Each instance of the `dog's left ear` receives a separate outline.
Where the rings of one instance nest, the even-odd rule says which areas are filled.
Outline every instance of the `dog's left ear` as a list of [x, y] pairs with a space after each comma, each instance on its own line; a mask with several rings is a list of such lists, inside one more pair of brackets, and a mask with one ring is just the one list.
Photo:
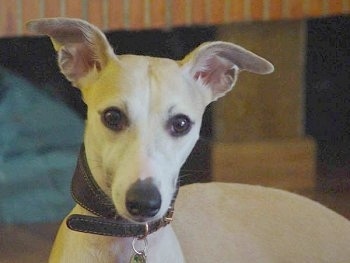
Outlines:
[[182, 67], [187, 75], [188, 74], [204, 88], [208, 88], [211, 92], [211, 100], [216, 100], [224, 95], [233, 88], [238, 76], [238, 72], [245, 70], [253, 73], [262, 74], [267, 74], [273, 72], [274, 68], [271, 63], [257, 55], [237, 45], [226, 42], [217, 41], [215, 42], [209, 42], [201, 45], [184, 58], [181, 62]]
[[79, 87], [79, 81], [89, 73], [95, 70], [99, 71], [104, 68], [113, 54], [113, 50], [109, 44], [104, 34], [96, 27], [83, 20], [67, 18], [47, 18], [43, 19], [31, 20], [26, 25], [31, 32], [48, 35], [51, 39], [54, 47], [58, 55], [58, 64], [62, 72], [69, 81], [71, 81], [74, 86]]

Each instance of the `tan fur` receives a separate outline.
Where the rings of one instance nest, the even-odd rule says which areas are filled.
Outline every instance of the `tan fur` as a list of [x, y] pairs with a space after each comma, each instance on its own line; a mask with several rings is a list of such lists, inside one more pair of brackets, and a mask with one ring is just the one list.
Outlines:
[[257, 186], [222, 183], [210, 183], [208, 184], [198, 184], [186, 186], [181, 189], [176, 205], [176, 212], [173, 226], [180, 243], [187, 262], [199, 262], [203, 263], [222, 262], [257, 263], [315, 263], [341, 263], [350, 262], [350, 222], [345, 218], [317, 203], [306, 198], [284, 191]]
[[[27, 26], [31, 31], [49, 35], [58, 54], [58, 63], [61, 71], [72, 84], [81, 90], [89, 110], [84, 138], [88, 163], [96, 182], [112, 200], [119, 214], [132, 221], [139, 221], [126, 209], [126, 194], [131, 185], [138, 180], [152, 179], [161, 196], [161, 206], [156, 215], [142, 220], [149, 221], [162, 217], [167, 210], [175, 191], [179, 170], [198, 139], [202, 116], [206, 106], [224, 95], [232, 89], [241, 70], [265, 75], [273, 71], [272, 64], [251, 52], [231, 43], [219, 42], [204, 43], [181, 61], [167, 59], [128, 55], [118, 56], [114, 54], [103, 33], [91, 24], [77, 19], [54, 18], [30, 21]], [[254, 186], [212, 183], [186, 186], [181, 189], [177, 200], [175, 221], [170, 225], [148, 236], [149, 243], [147, 262], [154, 263], [211, 262], [328, 262], [332, 263], [350, 262], [350, 224], [347, 220], [315, 202], [286, 192]], [[50, 258], [50, 263], [64, 263], [129, 262], [132, 252], [132, 238], [105, 237], [70, 231], [63, 222], [58, 232]], [[114, 131], [105, 126], [101, 120], [103, 112], [111, 107], [116, 107], [124, 113], [128, 120], [127, 125], [122, 130]], [[191, 129], [184, 135], [174, 138], [169, 129], [169, 121], [179, 114], [185, 114], [191, 119]], [[70, 213], [91, 214], [78, 205]]]

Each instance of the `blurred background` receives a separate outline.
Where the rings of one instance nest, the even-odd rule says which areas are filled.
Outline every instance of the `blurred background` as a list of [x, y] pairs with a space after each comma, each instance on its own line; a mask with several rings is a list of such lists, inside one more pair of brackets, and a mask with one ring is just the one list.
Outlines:
[[180, 59], [202, 42], [217, 40], [234, 42], [266, 58], [275, 65], [275, 73], [263, 76], [242, 72], [233, 92], [209, 106], [205, 115], [201, 138], [182, 171], [186, 183], [209, 180], [263, 185], [292, 191], [315, 199], [350, 219], [350, 0], [162, 0], [0, 0], [0, 262], [46, 262], [58, 224], [73, 205], [69, 192], [69, 186], [81, 140], [86, 109], [77, 90], [72, 88], [58, 71], [55, 54], [48, 37], [30, 36], [23, 24], [32, 18], [63, 16], [85, 19], [101, 28], [107, 35], [117, 54], [131, 53]]

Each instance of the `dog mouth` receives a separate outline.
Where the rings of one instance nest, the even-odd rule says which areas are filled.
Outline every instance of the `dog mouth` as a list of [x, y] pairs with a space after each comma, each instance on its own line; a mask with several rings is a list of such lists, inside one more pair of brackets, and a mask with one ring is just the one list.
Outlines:
[[157, 221], [157, 220], [161, 220], [167, 217], [170, 209], [174, 208], [170, 205], [168, 210], [164, 212], [164, 209], [160, 209], [158, 204], [151, 205], [147, 204], [147, 212], [144, 212], [145, 207], [140, 207], [138, 203], [134, 203], [136, 204], [129, 204], [129, 207], [124, 209], [121, 211], [117, 209], [117, 213], [124, 219], [132, 223], [139, 224], [151, 223]]
[[134, 217], [130, 217], [124, 218], [127, 220], [133, 223], [139, 224], [150, 223], [150, 222], [158, 220], [159, 218], [156, 217], [152, 218], [146, 217], [148, 218], [144, 217], [138, 217], [132, 216]]
[[151, 209], [153, 215], [155, 216], [147, 215], [140, 214], [140, 212], [138, 212], [144, 208], [137, 207], [139, 206], [137, 204], [136, 206], [132, 208], [128, 208], [126, 213], [121, 213], [121, 216], [125, 219], [131, 222], [136, 223], [148, 223], [159, 219], [162, 217], [159, 212], [158, 214], [159, 209], [157, 208], [152, 211]]

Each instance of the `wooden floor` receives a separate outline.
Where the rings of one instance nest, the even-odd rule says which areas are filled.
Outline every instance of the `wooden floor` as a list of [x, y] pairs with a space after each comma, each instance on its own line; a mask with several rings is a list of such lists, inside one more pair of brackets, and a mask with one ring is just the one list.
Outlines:
[[[58, 227], [58, 223], [56, 224], [43, 224], [21, 225], [0, 225], [0, 263], [36, 263], [47, 262], [47, 260], [52, 242]], [[314, 199], [319, 201], [334, 210], [350, 219], [350, 192], [334, 193], [323, 193], [312, 191], [305, 191], [303, 194]]]
[[47, 261], [51, 245], [59, 224], [34, 224], [30, 225], [4, 225], [0, 226], [0, 263], [36, 263], [47, 262]]

